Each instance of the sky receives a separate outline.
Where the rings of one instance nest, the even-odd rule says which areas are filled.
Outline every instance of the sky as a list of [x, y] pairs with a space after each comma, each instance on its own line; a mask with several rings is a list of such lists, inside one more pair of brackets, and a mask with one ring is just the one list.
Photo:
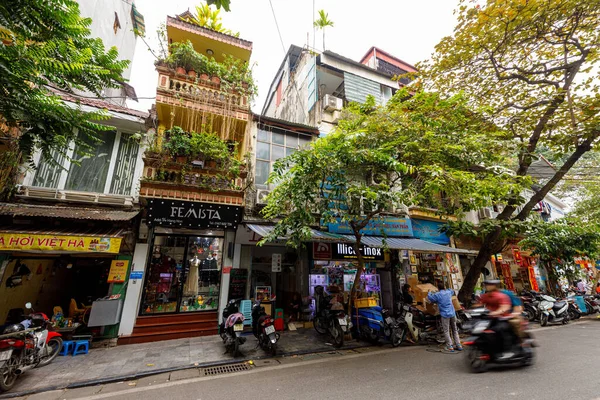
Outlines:
[[[359, 0], [314, 0], [316, 12], [323, 8], [334, 23], [334, 27], [326, 29], [326, 49], [359, 61], [371, 46], [376, 46], [412, 65], [428, 58], [443, 37], [451, 35], [456, 22], [453, 12], [457, 5], [458, 0], [381, 0], [375, 1]], [[231, 12], [221, 12], [224, 27], [240, 33], [240, 37], [253, 42], [253, 75], [258, 87], [258, 95], [252, 107], [255, 112], [260, 112], [272, 80], [282, 61], [289, 46], [293, 44], [301, 46], [313, 44], [313, 0], [270, 0], [231, 0]], [[136, 102], [128, 100], [129, 107], [146, 111], [154, 102], [156, 91], [157, 76], [154, 66], [154, 58], [142, 40], [138, 40], [132, 67], [131, 84], [135, 87], [138, 97], [143, 98]], [[135, 0], [136, 8], [144, 15], [147, 40], [153, 48], [157, 48], [155, 33], [160, 23], [166, 22], [166, 15], [174, 16], [188, 9], [194, 11], [199, 0]], [[317, 31], [314, 42], [318, 50], [322, 50], [322, 33]], [[275, 21], [279, 27], [283, 44], [280, 39]], [[270, 4], [274, 7], [275, 19]]]

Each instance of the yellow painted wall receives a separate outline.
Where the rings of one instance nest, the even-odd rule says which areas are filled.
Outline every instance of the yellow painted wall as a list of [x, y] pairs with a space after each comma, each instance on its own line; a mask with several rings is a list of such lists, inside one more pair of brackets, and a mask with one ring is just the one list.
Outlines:
[[[44, 312], [51, 318], [53, 307], [59, 304], [64, 297], [63, 293], [70, 283], [70, 277], [67, 268], [54, 268], [55, 259], [27, 259], [20, 262], [24, 264], [30, 269], [32, 273], [29, 278], [25, 276], [21, 285], [12, 288], [6, 287], [6, 281], [12, 274], [17, 260], [11, 260], [6, 269], [0, 285], [0, 324], [4, 324], [9, 310], [13, 308], [21, 308], [25, 309], [25, 303], [31, 302], [35, 310]], [[68, 308], [64, 309], [65, 305], [62, 305], [63, 309], [68, 313]], [[41, 274], [38, 273], [41, 266]]]

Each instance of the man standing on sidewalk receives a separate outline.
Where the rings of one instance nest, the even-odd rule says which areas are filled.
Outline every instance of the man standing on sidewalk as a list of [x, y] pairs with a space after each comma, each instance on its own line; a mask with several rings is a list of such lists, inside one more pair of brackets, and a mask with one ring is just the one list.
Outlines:
[[[456, 315], [452, 301], [452, 296], [454, 295], [454, 291], [450, 289], [445, 289], [443, 283], [438, 282], [437, 287], [440, 292], [434, 293], [429, 293], [427, 297], [431, 303], [436, 303], [438, 306], [442, 321], [442, 325], [446, 340], [446, 351], [453, 352], [455, 350], [462, 351], [463, 349], [461, 345], [458, 331], [456, 323]], [[454, 337], [454, 345], [452, 340]]]

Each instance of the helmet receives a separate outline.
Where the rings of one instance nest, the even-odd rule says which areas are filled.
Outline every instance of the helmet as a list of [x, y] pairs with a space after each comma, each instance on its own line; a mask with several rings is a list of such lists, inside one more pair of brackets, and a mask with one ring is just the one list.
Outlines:
[[500, 280], [494, 279], [488, 279], [483, 282], [485, 286], [486, 285], [490, 285], [499, 286], [501, 282]]
[[14, 333], [25, 330], [25, 327], [21, 324], [13, 324], [6, 327], [3, 332], [5, 334], [9, 334]]
[[37, 327], [42, 327], [44, 324], [45, 320], [42, 315], [37, 314], [33, 314], [31, 317], [31, 322], [32, 326]]

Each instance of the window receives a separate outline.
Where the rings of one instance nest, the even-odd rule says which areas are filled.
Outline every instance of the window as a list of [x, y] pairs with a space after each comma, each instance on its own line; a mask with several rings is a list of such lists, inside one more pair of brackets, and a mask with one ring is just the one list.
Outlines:
[[259, 188], [266, 188], [269, 175], [272, 170], [274, 162], [292, 154], [299, 148], [305, 147], [311, 140], [311, 136], [290, 132], [274, 131], [270, 132], [259, 128], [258, 135], [258, 139], [256, 151], [256, 160], [255, 183]]
[[134, 179], [139, 151], [139, 144], [131, 139], [131, 135], [116, 131], [109, 131], [100, 133], [101, 143], [87, 137], [83, 138], [84, 142], [92, 148], [86, 151], [92, 154], [86, 155], [78, 154], [82, 148], [78, 146], [66, 155], [53, 151], [52, 156], [54, 163], [41, 159], [32, 182], [32, 186], [78, 191], [100, 193], [124, 195], [131, 195], [134, 187]]

